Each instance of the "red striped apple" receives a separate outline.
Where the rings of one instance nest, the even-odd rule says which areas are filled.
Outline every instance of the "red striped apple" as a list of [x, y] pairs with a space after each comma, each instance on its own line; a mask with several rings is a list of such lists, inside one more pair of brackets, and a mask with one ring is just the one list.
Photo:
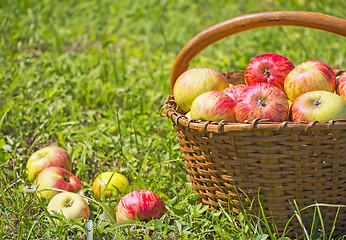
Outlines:
[[28, 160], [26, 170], [26, 172], [28, 175], [27, 179], [30, 181], [34, 181], [38, 174], [45, 168], [53, 166], [56, 166], [64, 168], [69, 171], [70, 171], [71, 167], [71, 160], [69, 155], [65, 149], [55, 146], [50, 146], [43, 148], [33, 153]]
[[242, 93], [248, 86], [244, 84], [237, 84], [239, 85], [235, 85], [227, 88], [222, 91], [225, 93], [232, 98], [233, 98], [234, 101], [237, 102], [239, 98]]
[[215, 121], [217, 122], [223, 120], [232, 122], [236, 122], [234, 111], [236, 103], [232, 98], [225, 93], [217, 91], [210, 91], [204, 93], [200, 95], [193, 101], [190, 112], [191, 119], [197, 119], [211, 121]]
[[[80, 219], [85, 220], [89, 219], [90, 215], [90, 210], [87, 202], [83, 197], [78, 194], [69, 192], [64, 192], [56, 195], [51, 199], [47, 207], [48, 212], [52, 215], [54, 216], [55, 215], [62, 214], [68, 223], [69, 221]], [[57, 222], [59, 221], [55, 219], [53, 221]]]
[[157, 219], [161, 218], [166, 211], [165, 205], [163, 200], [157, 195], [153, 192], [146, 190], [138, 190], [131, 192], [124, 196], [120, 201], [117, 207], [116, 216], [117, 222], [132, 220], [136, 220], [141, 221]]
[[63, 168], [59, 167], [48, 167], [41, 171], [38, 176], [35, 183], [36, 183], [37, 188], [36, 188], [38, 195], [47, 199], [51, 199], [57, 194], [61, 192], [57, 190], [46, 190], [44, 189], [51, 188], [59, 189], [71, 192], [76, 192], [80, 191], [83, 187], [82, 183], [77, 177], [67, 170]]
[[275, 122], [280, 122], [286, 120], [289, 112], [289, 103], [287, 98], [283, 92], [278, 88], [273, 85], [266, 83], [256, 83], [246, 88], [242, 94], [235, 108], [235, 115], [238, 122], [251, 121], [258, 118], [264, 119], [268, 119]]
[[339, 95], [346, 101], [346, 72], [343, 72], [341, 76], [339, 77], [336, 89], [336, 93]]
[[186, 71], [179, 76], [175, 83], [173, 92], [175, 100], [178, 105], [183, 111], [188, 112], [190, 109], [193, 101], [196, 97], [205, 92], [210, 91], [221, 91], [228, 87], [229, 87], [229, 83], [225, 76], [215, 70], [208, 68], [193, 68]]
[[273, 85], [277, 87], [284, 92], [284, 83], [285, 79], [288, 74], [294, 67], [291, 61], [285, 57], [281, 55], [275, 54], [264, 54], [254, 57], [249, 63], [246, 68], [245, 73], [245, 80], [248, 86], [252, 85], [256, 83], [268, 83]]
[[342, 98], [342, 97], [334, 93], [327, 91], [312, 91], [303, 94], [298, 97], [292, 102], [291, 111], [291, 117], [292, 121], [297, 122], [301, 121], [308, 122], [316, 121], [323, 122], [327, 122], [331, 120], [346, 119], [346, 102]]
[[284, 91], [289, 99], [293, 101], [302, 94], [307, 92], [321, 90], [332, 92], [334, 92], [336, 87], [336, 77], [334, 72], [330, 66], [323, 62], [315, 60], [310, 60], [299, 64], [288, 74], [285, 80], [284, 87]]

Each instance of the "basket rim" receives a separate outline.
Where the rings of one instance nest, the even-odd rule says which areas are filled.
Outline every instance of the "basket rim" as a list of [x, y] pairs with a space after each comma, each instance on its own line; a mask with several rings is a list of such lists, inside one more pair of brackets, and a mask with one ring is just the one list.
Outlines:
[[264, 130], [281, 132], [290, 131], [301, 131], [306, 132], [317, 131], [319, 130], [333, 132], [335, 131], [346, 130], [346, 119], [331, 120], [328, 122], [320, 122], [316, 121], [310, 122], [294, 122], [290, 121], [278, 122], [273, 122], [269, 120], [263, 119], [258, 118], [251, 121], [246, 121], [242, 123], [235, 123], [222, 120], [220, 122], [200, 120], [198, 119], [190, 119], [180, 110], [175, 101], [173, 95], [169, 95], [166, 99], [160, 111], [160, 115], [163, 117], [165, 116], [171, 119], [174, 124], [191, 130], [195, 130], [204, 132], [217, 133], [224, 133], [237, 131], [241, 132], [248, 131], [262, 131]]

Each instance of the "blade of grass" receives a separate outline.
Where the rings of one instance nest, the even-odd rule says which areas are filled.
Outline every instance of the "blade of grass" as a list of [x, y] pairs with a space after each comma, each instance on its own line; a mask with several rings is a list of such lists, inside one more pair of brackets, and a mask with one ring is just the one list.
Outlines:
[[271, 227], [270, 227], [265, 214], [260, 198], [259, 194], [258, 192], [258, 197], [259, 209], [262, 216], [262, 218], [264, 222], [265, 225], [270, 237], [272, 238], [270, 239], [275, 239], [275, 238], [271, 230]]
[[307, 240], [310, 240], [310, 238], [304, 225], [302, 221], [301, 215], [298, 207], [295, 200], [294, 201], [294, 205], [292, 204], [290, 200], [289, 199], [289, 203], [290, 203], [292, 207], [296, 217], [297, 217], [298, 221], [302, 228], [304, 233]]
[[327, 239], [326, 238], [324, 223], [323, 218], [319, 205], [316, 205], [316, 207], [320, 221], [322, 230], [322, 234], [323, 240]]
[[334, 219], [332, 228], [329, 236], [328, 240], [331, 240], [333, 235], [333, 233], [335, 229], [336, 221], [339, 214], [340, 208], [342, 207], [338, 207], [336, 214]]

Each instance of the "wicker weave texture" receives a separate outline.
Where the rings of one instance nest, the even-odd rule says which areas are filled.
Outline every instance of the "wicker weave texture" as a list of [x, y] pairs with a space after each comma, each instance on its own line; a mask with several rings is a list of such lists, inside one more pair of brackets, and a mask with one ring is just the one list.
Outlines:
[[[294, 214], [291, 204], [295, 200], [300, 208], [316, 203], [339, 204], [345, 204], [346, 192], [346, 129], [335, 131], [331, 128], [313, 129], [306, 132], [299, 130], [278, 131], [277, 128], [259, 130], [255, 128], [251, 131], [208, 132], [204, 130], [211, 122], [200, 122], [194, 124], [200, 124], [200, 129], [191, 129], [188, 124], [178, 124], [189, 120], [175, 110], [176, 106], [170, 105], [166, 112], [172, 119], [190, 178], [193, 187], [197, 192], [203, 203], [219, 209], [219, 204], [224, 208], [238, 213], [239, 197], [242, 204], [249, 203], [245, 208], [250, 208], [250, 200], [259, 197], [268, 216], [274, 215], [274, 221], [282, 231], [289, 218]], [[336, 211], [335, 207], [322, 207], [323, 213], [327, 216], [325, 224], [330, 227], [333, 223]], [[346, 228], [346, 211], [343, 207], [339, 213], [336, 235]], [[293, 225], [298, 233], [301, 228], [298, 222], [292, 221]], [[175, 102], [171, 96], [166, 102], [171, 104]], [[308, 216], [312, 215], [307, 210]], [[254, 207], [258, 206], [254, 201]]]

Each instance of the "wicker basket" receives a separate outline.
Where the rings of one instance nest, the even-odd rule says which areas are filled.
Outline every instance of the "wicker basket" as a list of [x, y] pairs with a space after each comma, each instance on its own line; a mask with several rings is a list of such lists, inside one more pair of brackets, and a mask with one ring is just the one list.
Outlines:
[[[300, 209], [314, 203], [339, 204], [346, 204], [346, 120], [340, 120], [323, 123], [313, 122], [270, 122], [259, 119], [250, 122], [238, 123], [202, 121], [193, 119], [188, 119], [175, 103], [173, 96], [168, 96], [162, 109], [165, 115], [171, 119], [182, 151], [186, 167], [193, 187], [197, 192], [203, 203], [215, 208], [223, 207], [237, 213], [240, 197], [247, 208], [251, 206], [245, 195], [252, 199], [257, 196], [261, 201], [267, 216], [271, 217], [281, 233], [289, 219], [294, 213], [290, 202], [296, 201]], [[273, 26], [297, 26], [318, 29], [334, 33], [346, 37], [346, 20], [318, 13], [306, 12], [282, 11], [280, 12], [266, 12], [242, 16], [219, 23], [199, 33], [186, 44], [177, 56], [172, 70], [170, 86], [172, 95], [175, 81], [188, 67], [190, 60], [206, 47], [219, 40], [234, 34], [252, 29]], [[337, 220], [334, 235], [338, 235], [346, 232], [346, 209], [341, 207]], [[333, 207], [320, 207], [324, 217], [324, 224], [328, 230], [333, 223], [337, 208]], [[244, 71], [239, 71], [224, 73], [233, 84], [244, 83]], [[299, 233], [302, 229], [295, 217], [289, 226]], [[310, 214], [308, 210], [303, 210], [303, 217]]]

